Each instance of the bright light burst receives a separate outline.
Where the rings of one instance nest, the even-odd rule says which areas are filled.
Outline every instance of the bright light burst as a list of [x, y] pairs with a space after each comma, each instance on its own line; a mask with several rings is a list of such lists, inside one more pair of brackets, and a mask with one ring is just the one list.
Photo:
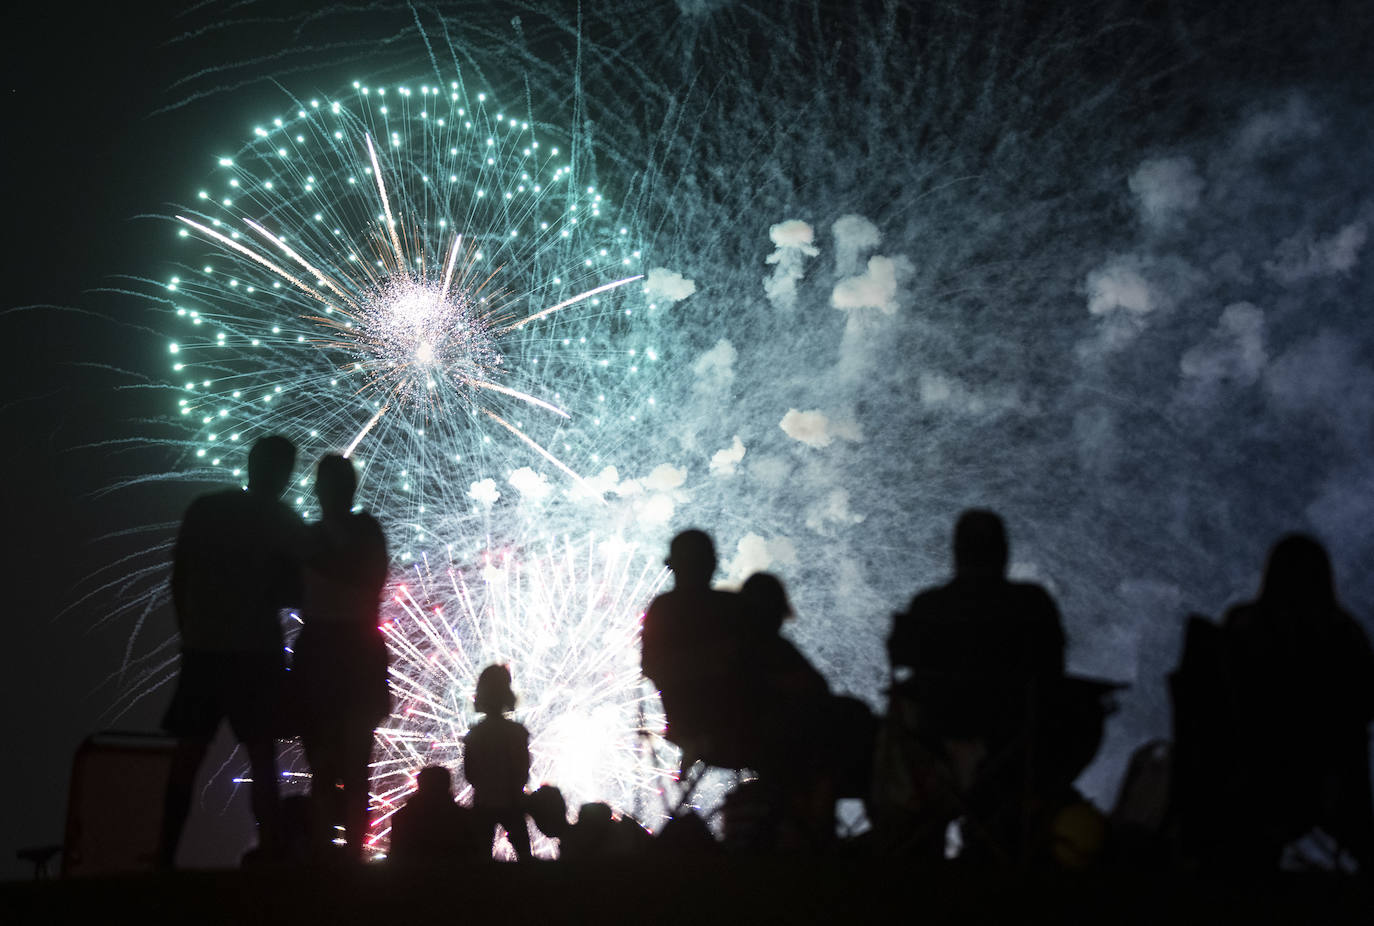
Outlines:
[[[192, 441], [197, 465], [243, 473], [243, 452], [256, 436], [276, 431], [294, 439], [308, 460], [330, 450], [357, 454], [366, 504], [413, 539], [428, 539], [437, 520], [485, 514], [500, 493], [471, 491], [483, 478], [502, 483], [519, 467], [549, 468], [566, 489], [592, 496], [581, 476], [600, 465], [600, 431], [612, 413], [636, 421], [654, 408], [651, 396], [628, 380], [647, 382], [647, 358], [628, 322], [643, 303], [641, 255], [626, 224], [615, 222], [595, 184], [582, 185], [573, 159], [527, 117], [518, 118], [456, 81], [447, 86], [373, 88], [358, 84], [351, 99], [297, 101], [295, 115], [275, 119], [233, 157], [222, 157], [215, 187], [199, 192], [199, 207], [176, 215], [184, 236], [212, 247], [166, 280], [167, 303], [187, 327], [169, 347], [181, 387], [177, 410], [196, 429]], [[311, 500], [302, 492], [295, 504], [307, 514]]]
[[601, 801], [655, 823], [664, 811], [659, 790], [673, 773], [670, 752], [659, 734], [664, 725], [659, 699], [639, 674], [638, 631], [645, 605], [666, 578], [663, 567], [621, 541], [590, 537], [566, 539], [530, 555], [487, 553], [478, 564], [416, 564], [395, 591], [385, 630], [394, 656], [392, 675], [396, 702], [391, 720], [379, 729], [373, 785], [380, 810], [374, 821], [374, 845], [388, 837], [390, 817], [414, 787], [414, 775], [426, 764], [438, 763], [453, 768], [463, 802], [470, 800], [470, 789], [461, 779], [461, 740], [476, 717], [471, 703], [478, 673], [493, 661], [509, 665], [519, 700], [515, 715], [531, 732], [532, 782], [557, 784], [573, 808], [585, 801]]

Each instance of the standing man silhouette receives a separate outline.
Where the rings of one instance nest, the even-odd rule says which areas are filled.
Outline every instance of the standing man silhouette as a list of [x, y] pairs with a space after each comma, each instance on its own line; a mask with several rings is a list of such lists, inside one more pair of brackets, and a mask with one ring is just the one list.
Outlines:
[[173, 603], [181, 639], [181, 666], [175, 692], [162, 724], [177, 741], [166, 791], [158, 865], [172, 868], [188, 814], [195, 778], [221, 720], [227, 719], [236, 738], [247, 750], [252, 772], [251, 803], [258, 826], [260, 846], [270, 855], [278, 844], [278, 781], [274, 737], [279, 695], [284, 675], [284, 652], [279, 610], [296, 601], [299, 582], [298, 565], [303, 526], [296, 514], [279, 499], [292, 474], [296, 450], [288, 439], [276, 435], [257, 440], [249, 454], [247, 489], [228, 489], [197, 498], [187, 511], [176, 542], [171, 583]]

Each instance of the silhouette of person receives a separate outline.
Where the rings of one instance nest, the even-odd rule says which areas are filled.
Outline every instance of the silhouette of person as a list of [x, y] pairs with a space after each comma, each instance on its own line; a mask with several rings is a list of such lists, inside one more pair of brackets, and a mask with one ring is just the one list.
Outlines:
[[511, 689], [511, 675], [504, 665], [493, 665], [485, 668], [478, 677], [473, 707], [485, 717], [471, 728], [464, 738], [464, 775], [474, 792], [473, 806], [484, 832], [493, 833], [497, 824], [505, 830], [518, 860], [525, 861], [532, 857], [525, 812], [525, 786], [529, 778], [530, 758], [528, 749], [529, 733], [523, 725], [504, 715], [515, 708], [516, 699]]
[[390, 857], [400, 863], [446, 861], [473, 861], [482, 859], [486, 841], [472, 819], [472, 811], [455, 802], [450, 771], [442, 766], [432, 765], [421, 769], [416, 779], [417, 789], [393, 818], [390, 839]]
[[739, 592], [749, 620], [740, 660], [749, 699], [744, 709], [750, 714], [750, 738], [758, 755], [756, 768], [765, 783], [776, 786], [742, 794], [736, 806], [748, 807], [757, 794], [778, 802], [772, 828], [779, 845], [820, 847], [834, 839], [834, 803], [837, 796], [866, 797], [871, 783], [871, 762], [877, 725], [867, 705], [852, 697], [833, 695], [822, 673], [780, 632], [785, 621], [796, 617], [781, 581], [770, 573], [756, 573], [747, 579]]
[[1022, 724], [1027, 686], [1035, 680], [1048, 681], [1063, 677], [1065, 637], [1058, 609], [1049, 594], [1038, 585], [1007, 580], [1008, 545], [1002, 519], [991, 511], [975, 509], [963, 512], [956, 523], [953, 547], [955, 575], [948, 583], [917, 594], [905, 613], [896, 615], [887, 648], [893, 669], [905, 667], [913, 671], [913, 682], [947, 739], [970, 735], [1004, 739]]
[[[1007, 580], [1008, 545], [1002, 519], [991, 511], [976, 509], [961, 513], [953, 533], [954, 575], [948, 583], [917, 594], [906, 612], [895, 616], [888, 649], [896, 683], [890, 712], [912, 719], [910, 732], [945, 766], [934, 774], [967, 795], [968, 806], [981, 817], [993, 851], [1022, 853], [1022, 821], [1033, 793], [1071, 784], [1032, 782], [1027, 739], [1037, 738], [1054, 723], [1042, 715], [1049, 699], [1058, 697], [1063, 678], [1065, 637], [1057, 607], [1043, 587]], [[934, 839], [943, 838], [941, 826], [930, 829]], [[948, 804], [935, 811], [937, 816], [953, 810]], [[984, 760], [989, 754], [999, 759], [985, 767]], [[938, 788], [932, 806], [940, 804]], [[1037, 752], [1035, 770], [1043, 761]], [[925, 849], [939, 849], [932, 840]]]
[[545, 784], [529, 794], [525, 802], [527, 812], [537, 828], [547, 839], [560, 841], [560, 857], [563, 857], [561, 850], [563, 840], [571, 829], [567, 816], [567, 808], [566, 801], [560, 789], [556, 786]]
[[182, 523], [174, 549], [171, 591], [181, 642], [181, 664], [176, 688], [162, 725], [177, 741], [166, 789], [158, 865], [172, 867], [188, 813], [195, 779], [215, 731], [226, 717], [236, 738], [246, 747], [252, 772], [251, 803], [258, 824], [260, 845], [273, 855], [278, 842], [278, 782], [274, 738], [279, 696], [284, 674], [283, 636], [278, 610], [295, 602], [302, 527], [299, 517], [278, 498], [289, 482], [296, 448], [282, 436], [268, 436], [256, 442], [249, 453], [247, 490], [230, 489], [202, 496], [191, 504]]
[[649, 849], [652, 841], [650, 836], [639, 824], [629, 817], [615, 818], [611, 807], [603, 802], [591, 802], [580, 805], [576, 824], [569, 826], [561, 839], [560, 859], [575, 861], [626, 858], [640, 854]]
[[791, 642], [781, 635], [783, 623], [795, 616], [782, 581], [770, 573], [755, 573], [744, 582], [739, 593], [748, 619], [748, 632], [743, 642], [744, 649], [743, 662], [776, 702], [773, 707], [786, 708], [787, 702], [812, 701], [830, 696], [829, 686], [824, 677]]
[[361, 861], [367, 826], [368, 770], [375, 726], [390, 712], [390, 697], [387, 682], [387, 652], [378, 624], [379, 605], [387, 575], [387, 547], [381, 527], [370, 514], [351, 511], [357, 481], [352, 464], [341, 456], [327, 455], [318, 463], [315, 490], [321, 509], [321, 520], [305, 529], [302, 614], [304, 626], [295, 642], [291, 682], [298, 701], [301, 741], [312, 772], [311, 790], [318, 846], [329, 845], [335, 824], [343, 823], [347, 858]]
[[711, 580], [717, 566], [714, 544], [705, 532], [691, 528], [673, 537], [666, 563], [674, 573], [674, 589], [654, 598], [644, 617], [641, 635], [641, 669], [659, 690], [668, 724], [667, 738], [682, 748], [684, 762], [705, 757], [715, 765], [738, 766], [739, 714], [729, 708], [738, 698], [737, 659], [748, 618], [737, 594], [711, 589]]
[[1374, 814], [1371, 810], [1368, 729], [1374, 714], [1374, 653], [1360, 624], [1338, 602], [1327, 550], [1311, 536], [1293, 534], [1283, 537], [1271, 550], [1258, 599], [1229, 609], [1223, 623], [1223, 646], [1233, 694], [1235, 764], [1228, 791], [1238, 810], [1228, 818], [1237, 829], [1231, 849], [1250, 863], [1274, 867], [1284, 846], [1314, 827], [1322, 828], [1358, 860], [1363, 872], [1374, 866]]
[[825, 703], [831, 698], [827, 681], [780, 631], [785, 621], [795, 616], [780, 579], [769, 573], [755, 573], [746, 580], [739, 593], [746, 620], [740, 651], [740, 673], [745, 692], [743, 708], [749, 715], [751, 764], [768, 777], [768, 773], [794, 773], [817, 764], [817, 748], [824, 736], [817, 736], [816, 721], [825, 714]]

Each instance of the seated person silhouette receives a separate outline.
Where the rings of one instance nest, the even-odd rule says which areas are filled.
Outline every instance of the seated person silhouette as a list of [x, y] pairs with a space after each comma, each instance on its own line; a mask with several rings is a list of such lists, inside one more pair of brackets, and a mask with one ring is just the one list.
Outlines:
[[684, 766], [698, 759], [724, 767], [742, 766], [740, 716], [732, 706], [738, 699], [737, 658], [746, 617], [738, 595], [710, 588], [717, 563], [714, 546], [708, 534], [696, 529], [681, 532], [673, 538], [666, 563], [674, 573], [674, 589], [653, 599], [643, 619], [641, 662], [643, 674], [659, 689], [668, 723], [667, 738], [682, 749]]
[[866, 797], [871, 781], [871, 762], [877, 725], [869, 707], [855, 697], [833, 695], [826, 680], [801, 651], [780, 633], [785, 622], [796, 617], [784, 586], [775, 575], [757, 572], [746, 579], [739, 593], [747, 615], [747, 631], [742, 639], [740, 664], [749, 702], [745, 706], [753, 719], [750, 725], [762, 756], [754, 767], [762, 773], [773, 768], [794, 776], [803, 771], [824, 780], [824, 787], [839, 797]]
[[[739, 681], [742, 696], [738, 707], [745, 720], [748, 765], [759, 773], [758, 787], [746, 790], [770, 809], [754, 838], [759, 849], [768, 846], [806, 847], [823, 845], [833, 837], [835, 790], [833, 768], [838, 737], [831, 708], [833, 701], [827, 681], [789, 640], [780, 634], [785, 621], [795, 616], [782, 582], [772, 574], [758, 572], [747, 579], [739, 592], [746, 622], [740, 642]], [[727, 801], [727, 808], [745, 806], [739, 800]]]
[[1234, 828], [1227, 849], [1248, 865], [1275, 867], [1284, 846], [1318, 826], [1369, 871], [1374, 864], [1374, 814], [1371, 810], [1368, 728], [1374, 716], [1374, 655], [1364, 630], [1337, 600], [1330, 561], [1322, 545], [1309, 536], [1294, 534], [1282, 538], [1271, 551], [1258, 599], [1230, 608], [1224, 619], [1221, 643], [1231, 689], [1233, 759], [1225, 789], [1236, 811], [1226, 817]]
[[739, 593], [747, 621], [745, 634], [742, 639], [742, 661], [750, 674], [759, 680], [762, 689], [777, 699], [796, 699], [811, 701], [828, 697], [830, 693], [827, 681], [791, 642], [780, 634], [784, 623], [795, 615], [782, 582], [771, 573], [755, 573], [744, 582]]
[[579, 806], [577, 822], [569, 828], [562, 841], [560, 858], [572, 861], [618, 859], [627, 859], [640, 856], [650, 848], [652, 837], [635, 821], [628, 816], [615, 817], [610, 806], [602, 802], [589, 802]]
[[464, 739], [464, 775], [474, 792], [473, 806], [479, 825], [485, 834], [493, 834], [497, 825], [505, 830], [518, 860], [525, 861], [532, 857], [526, 817], [524, 789], [529, 777], [530, 761], [528, 745], [529, 733], [523, 725], [505, 716], [515, 708], [516, 698], [512, 691], [510, 672], [504, 665], [490, 665], [479, 674], [473, 707], [486, 716], [469, 730]]
[[[906, 612], [895, 616], [888, 648], [894, 676], [893, 711], [904, 710], [908, 729], [935, 758], [943, 761], [956, 789], [966, 795], [969, 808], [999, 817], [1002, 821], [994, 838], [1005, 850], [1018, 851], [1021, 796], [1027, 793], [1026, 739], [1050, 721], [1038, 715], [1063, 678], [1065, 638], [1057, 606], [1047, 592], [1037, 585], [1007, 580], [1008, 545], [1002, 520], [994, 512], [974, 509], [961, 514], [954, 531], [954, 576], [949, 582], [916, 595]], [[932, 827], [942, 839], [943, 826]]]
[[401, 809], [393, 816], [390, 838], [390, 858], [402, 863], [448, 861], [478, 861], [490, 854], [484, 834], [478, 831], [470, 810], [454, 802], [450, 772], [446, 767], [434, 765], [421, 769], [416, 779], [416, 790]]
[[525, 801], [526, 812], [537, 828], [547, 839], [559, 841], [560, 847], [559, 858], [563, 857], [562, 850], [562, 842], [572, 827], [567, 818], [567, 802], [558, 786], [544, 784], [529, 794]]
[[897, 615], [887, 646], [892, 667], [912, 670], [910, 685], [927, 705], [935, 730], [944, 738], [975, 736], [1004, 740], [1021, 726], [1025, 693], [1032, 681], [1057, 679], [1063, 675], [1065, 637], [1057, 607], [1047, 592], [1038, 585], [1008, 581], [1005, 575], [1009, 550], [1001, 518], [989, 510], [964, 511], [956, 524], [953, 547], [955, 574], [949, 583], [918, 593], [905, 613]]

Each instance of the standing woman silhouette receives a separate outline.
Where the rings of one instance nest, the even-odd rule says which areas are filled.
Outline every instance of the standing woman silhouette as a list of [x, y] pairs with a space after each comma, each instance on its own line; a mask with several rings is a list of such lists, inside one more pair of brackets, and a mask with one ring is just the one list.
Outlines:
[[340, 456], [328, 455], [318, 464], [315, 491], [321, 507], [321, 521], [308, 526], [303, 584], [303, 628], [296, 642], [292, 679], [299, 698], [302, 744], [312, 771], [311, 793], [316, 846], [322, 849], [331, 842], [335, 824], [343, 823], [347, 858], [361, 860], [367, 826], [368, 772], [374, 728], [390, 712], [386, 649], [378, 624], [379, 605], [387, 574], [387, 554], [384, 533], [372, 515], [351, 512], [356, 478], [351, 462]]

